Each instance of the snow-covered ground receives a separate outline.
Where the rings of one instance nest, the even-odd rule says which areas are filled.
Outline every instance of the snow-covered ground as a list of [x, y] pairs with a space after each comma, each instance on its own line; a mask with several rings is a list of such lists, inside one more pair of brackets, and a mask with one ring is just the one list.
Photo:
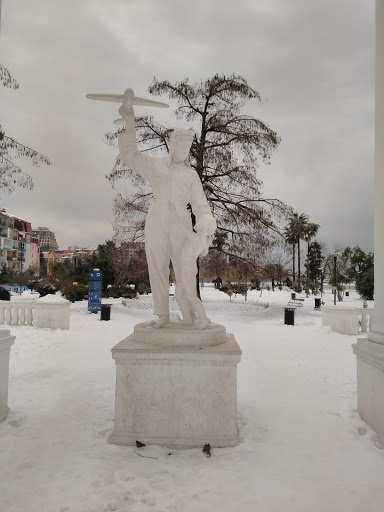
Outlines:
[[[382, 512], [384, 505], [384, 450], [380, 449], [374, 433], [356, 413], [356, 360], [351, 348], [356, 337], [334, 333], [321, 325], [321, 312], [314, 311], [314, 297], [305, 298], [304, 307], [296, 309], [294, 326], [284, 326], [284, 309], [290, 297], [288, 291], [250, 292], [246, 303], [241, 295], [231, 299], [210, 287], [203, 287], [202, 295], [212, 320], [225, 325], [228, 331], [234, 334], [243, 352], [242, 360], [238, 367], [238, 419], [241, 441], [239, 447], [212, 450], [212, 457], [208, 459], [200, 449], [180, 451], [153, 447], [124, 447], [108, 444], [114, 417], [115, 366], [110, 353], [111, 347], [131, 333], [135, 324], [152, 318], [148, 297], [133, 299], [125, 308], [118, 299], [105, 300], [112, 305], [110, 322], [101, 322], [98, 315], [88, 314], [86, 301], [71, 304], [71, 331], [55, 331], [30, 327], [10, 327], [17, 340], [11, 351], [9, 394], [10, 414], [0, 426], [0, 512], [236, 512], [337, 512]], [[362, 302], [352, 290], [344, 305], [362, 306]], [[328, 303], [333, 303], [329, 290], [322, 298]]]

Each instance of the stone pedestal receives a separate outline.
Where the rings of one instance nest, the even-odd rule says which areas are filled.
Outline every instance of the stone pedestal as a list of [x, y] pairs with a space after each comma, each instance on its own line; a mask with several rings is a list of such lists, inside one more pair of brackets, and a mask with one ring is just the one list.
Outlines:
[[9, 369], [9, 365], [10, 347], [14, 344], [15, 336], [10, 336], [10, 330], [0, 330], [0, 421], [2, 421], [7, 417], [9, 409], [8, 406], [8, 387]]
[[358, 411], [363, 420], [373, 428], [384, 447], [384, 404], [383, 400], [384, 384], [384, 345], [375, 343], [361, 337], [353, 346], [353, 350], [357, 358], [357, 405]]
[[[110, 438], [110, 443], [122, 445], [135, 445], [136, 441], [179, 449], [202, 447], [207, 443], [214, 447], [225, 447], [234, 446], [240, 443], [237, 422], [237, 366], [241, 356], [241, 351], [234, 337], [225, 333], [223, 326], [214, 326], [207, 330], [201, 331], [173, 326], [160, 329], [149, 329], [139, 323], [134, 333], [112, 348], [112, 356], [116, 362], [116, 389], [114, 430]], [[215, 344], [207, 345], [206, 338], [213, 337]]]
[[33, 318], [33, 326], [38, 328], [61, 329], [70, 329], [70, 307], [71, 303], [67, 300], [58, 298], [55, 302], [49, 300], [51, 296], [46, 296], [37, 300], [34, 307]]

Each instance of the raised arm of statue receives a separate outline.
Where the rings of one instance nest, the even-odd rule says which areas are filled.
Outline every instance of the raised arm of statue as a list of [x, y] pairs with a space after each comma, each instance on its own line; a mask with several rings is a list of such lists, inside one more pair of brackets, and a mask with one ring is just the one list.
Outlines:
[[134, 94], [132, 89], [127, 89], [124, 94], [124, 101], [119, 110], [120, 115], [122, 116], [126, 123], [125, 131], [118, 136], [118, 142], [120, 153], [120, 160], [131, 169], [147, 179], [149, 179], [153, 172], [158, 158], [143, 154], [138, 148], [136, 141], [135, 120], [135, 116], [132, 104]]

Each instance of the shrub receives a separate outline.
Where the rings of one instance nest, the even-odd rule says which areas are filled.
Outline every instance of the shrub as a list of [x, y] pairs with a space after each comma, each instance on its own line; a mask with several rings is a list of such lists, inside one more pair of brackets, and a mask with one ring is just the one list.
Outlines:
[[372, 267], [367, 270], [356, 276], [356, 289], [361, 296], [361, 297], [365, 298], [369, 300], [373, 300], [374, 296], [374, 268]]
[[103, 292], [103, 298], [120, 298], [125, 291], [119, 287], [115, 287], [113, 286], [109, 288], [107, 288], [107, 290]]
[[61, 289], [62, 294], [65, 298], [69, 300], [71, 295], [73, 294], [76, 301], [82, 301], [87, 296], [88, 296], [89, 289], [88, 291], [88, 285], [83, 284], [79, 283], [78, 285], [69, 284], [65, 286]]
[[260, 290], [261, 282], [259, 278], [255, 277], [256, 278], [251, 279], [251, 290], [257, 289], [255, 290]]
[[11, 299], [11, 295], [9, 291], [2, 287], [0, 287], [0, 300], [10, 301]]
[[38, 283], [35, 289], [40, 295], [40, 297], [46, 296], [46, 295], [50, 294], [54, 294], [58, 291], [58, 287], [52, 283], [46, 284], [41, 285], [43, 284]]
[[212, 284], [213, 283], [215, 288], [218, 289], [220, 289], [220, 287], [222, 284], [222, 279], [220, 277], [216, 277], [218, 278], [212, 280]]
[[233, 294], [234, 293], [232, 284], [228, 283], [230, 284], [224, 286], [218, 289], [221, 291], [227, 294], [230, 298], [230, 301]]
[[232, 289], [235, 295], [237, 294], [244, 295], [247, 293], [247, 287], [243, 284], [236, 284], [232, 286]]
[[145, 283], [140, 283], [137, 288], [138, 293], [140, 294], [151, 293], [151, 289], [149, 284]]

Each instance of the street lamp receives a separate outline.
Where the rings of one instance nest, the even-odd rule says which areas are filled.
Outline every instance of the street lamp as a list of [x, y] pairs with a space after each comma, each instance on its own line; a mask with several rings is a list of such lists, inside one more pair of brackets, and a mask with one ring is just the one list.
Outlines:
[[337, 282], [336, 272], [337, 266], [337, 254], [334, 254], [334, 305], [336, 305], [336, 300]]

